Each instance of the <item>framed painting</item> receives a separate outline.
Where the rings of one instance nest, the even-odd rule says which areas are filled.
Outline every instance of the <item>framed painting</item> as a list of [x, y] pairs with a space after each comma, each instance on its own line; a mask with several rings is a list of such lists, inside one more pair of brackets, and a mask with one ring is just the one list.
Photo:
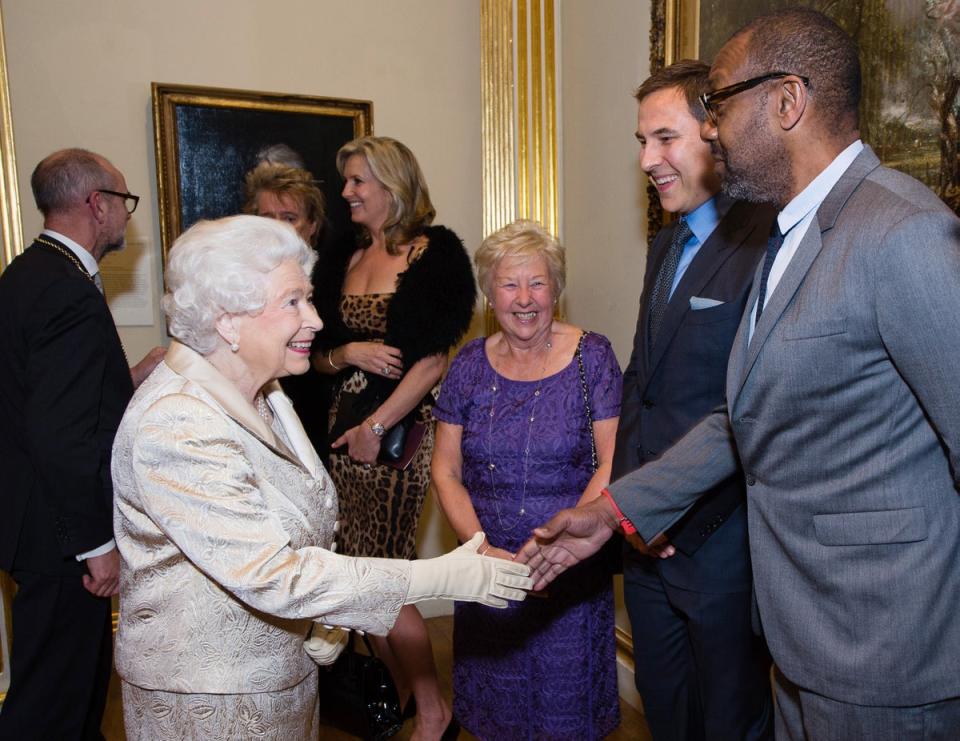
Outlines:
[[328, 217], [335, 227], [349, 225], [349, 212], [340, 195], [341, 185], [334, 158], [338, 149], [351, 139], [372, 133], [372, 102], [366, 101], [158, 83], [153, 82], [152, 93], [162, 248], [164, 259], [175, 238], [196, 221], [240, 213], [244, 202], [244, 175], [258, 163], [258, 153], [270, 146], [285, 145], [294, 151], [314, 176], [326, 198]]
[[[863, 94], [861, 104], [861, 136], [887, 166], [903, 171], [925, 183], [960, 215], [960, 62], [960, 4], [955, 0], [745, 0], [734, 4], [724, 0], [652, 0], [651, 69], [657, 69], [686, 56], [710, 62], [732, 33], [758, 15], [790, 5], [811, 6], [831, 17], [858, 42], [863, 75]], [[660, 224], [661, 214], [649, 225]]]

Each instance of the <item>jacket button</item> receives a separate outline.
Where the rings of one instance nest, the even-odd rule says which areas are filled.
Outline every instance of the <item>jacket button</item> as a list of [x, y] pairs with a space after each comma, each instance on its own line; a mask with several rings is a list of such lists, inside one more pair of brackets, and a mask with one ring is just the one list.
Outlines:
[[756, 478], [752, 475], [747, 474], [746, 478], [746, 482], [748, 486], [754, 486], [756, 483]]

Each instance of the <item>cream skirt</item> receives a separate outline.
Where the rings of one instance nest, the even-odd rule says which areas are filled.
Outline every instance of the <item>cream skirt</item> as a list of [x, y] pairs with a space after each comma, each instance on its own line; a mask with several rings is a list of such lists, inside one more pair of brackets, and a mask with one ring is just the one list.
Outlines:
[[281, 741], [296, 741], [319, 738], [319, 714], [317, 673], [315, 669], [305, 679], [295, 686], [275, 692], [243, 694], [186, 694], [144, 689], [122, 681], [122, 694], [125, 731], [128, 741], [156, 741], [160, 739], [181, 739], [195, 741], [235, 741], [239, 739], [267, 739]]

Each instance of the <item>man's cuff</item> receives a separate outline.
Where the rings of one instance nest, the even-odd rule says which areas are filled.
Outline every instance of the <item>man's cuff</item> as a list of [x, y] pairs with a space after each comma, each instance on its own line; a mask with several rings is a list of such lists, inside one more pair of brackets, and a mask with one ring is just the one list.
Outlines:
[[90, 558], [103, 555], [116, 548], [116, 543], [114, 539], [111, 539], [110, 541], [95, 549], [76, 555], [76, 561], [84, 561]]
[[637, 530], [627, 517], [622, 513], [609, 491], [605, 487], [601, 493], [606, 497], [611, 506], [618, 521], [618, 525], [626, 535], [635, 534]]

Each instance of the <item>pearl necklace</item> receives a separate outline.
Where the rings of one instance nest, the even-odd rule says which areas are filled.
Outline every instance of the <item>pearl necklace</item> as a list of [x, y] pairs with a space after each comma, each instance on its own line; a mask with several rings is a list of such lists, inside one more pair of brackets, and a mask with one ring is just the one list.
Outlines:
[[[486, 439], [487, 466], [491, 492], [494, 503], [498, 521], [502, 530], [508, 532], [514, 529], [523, 520], [525, 513], [525, 504], [528, 476], [528, 466], [533, 425], [536, 418], [536, 410], [541, 394], [547, 363], [553, 343], [548, 340], [545, 345], [545, 350], [543, 362], [535, 390], [532, 397], [533, 401], [528, 419], [528, 426], [524, 450], [520, 508], [516, 520], [508, 526], [504, 524], [503, 515], [501, 511], [501, 501], [505, 506], [508, 502], [497, 494], [495, 479], [496, 464], [493, 459], [492, 446], [494, 422], [496, 415], [496, 405], [500, 384], [504, 380], [492, 362], [490, 364], [496, 377], [490, 390], [493, 392], [488, 419], [488, 429]], [[526, 403], [524, 399], [521, 404]]]
[[269, 424], [272, 422], [272, 413], [262, 393], [258, 393], [255, 398], [255, 407], [259, 415]]
[[71, 251], [64, 248], [54, 242], [48, 240], [41, 236], [38, 236], [35, 241], [54, 249], [69, 259], [80, 271], [84, 276], [96, 285], [94, 277], [89, 273], [76, 256]]

